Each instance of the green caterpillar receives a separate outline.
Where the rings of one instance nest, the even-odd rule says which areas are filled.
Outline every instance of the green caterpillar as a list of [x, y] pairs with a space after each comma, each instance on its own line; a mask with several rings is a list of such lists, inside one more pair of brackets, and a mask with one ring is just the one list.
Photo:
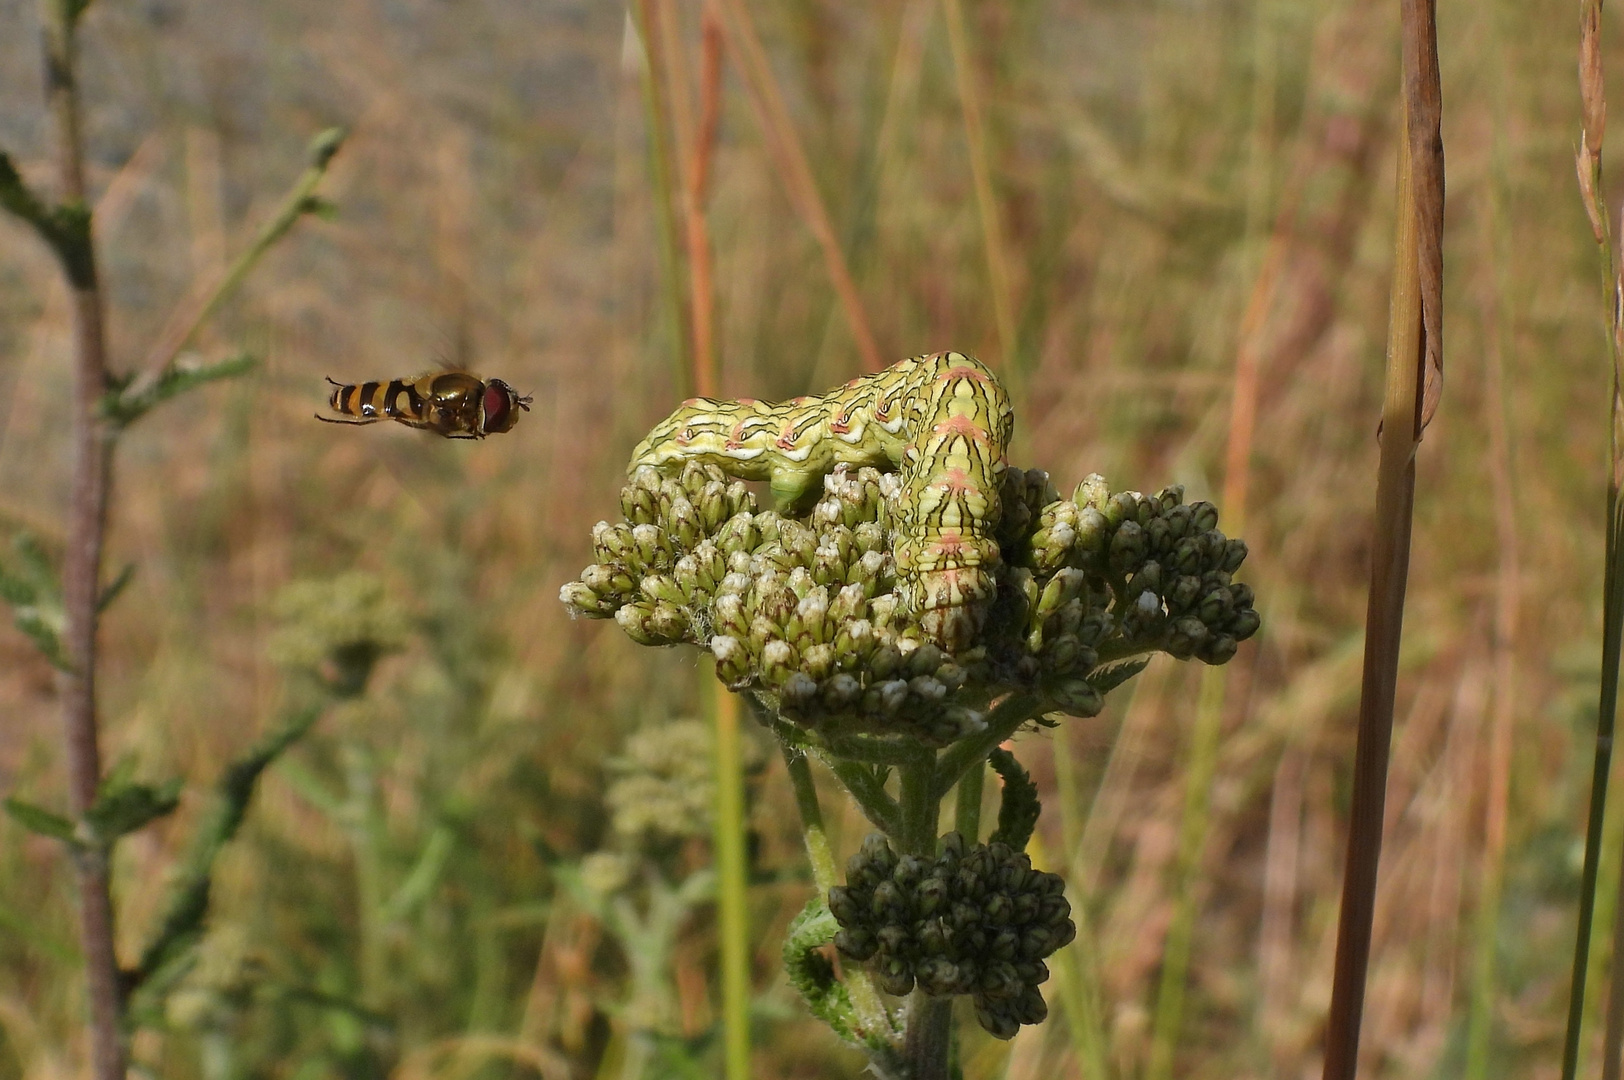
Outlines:
[[822, 477], [840, 464], [898, 469], [902, 487], [893, 511], [899, 600], [918, 616], [924, 633], [952, 652], [969, 646], [994, 596], [1000, 552], [993, 534], [1000, 518], [999, 494], [1015, 417], [1006, 392], [993, 371], [968, 355], [951, 351], [906, 359], [879, 373], [859, 377], [823, 395], [774, 403], [693, 398], [655, 427], [633, 452], [629, 472], [645, 464], [671, 473], [690, 461], [711, 464], [740, 479], [767, 481], [781, 507], [803, 505], [820, 491]]

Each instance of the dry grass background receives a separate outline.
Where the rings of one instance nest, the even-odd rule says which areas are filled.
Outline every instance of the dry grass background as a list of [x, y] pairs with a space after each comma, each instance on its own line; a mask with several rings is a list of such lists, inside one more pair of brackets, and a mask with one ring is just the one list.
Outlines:
[[[224, 865], [208, 952], [228, 974], [210, 1007], [135, 1047], [163, 1076], [592, 1076], [621, 964], [590, 921], [554, 899], [543, 854], [589, 851], [603, 830], [602, 761], [626, 731], [698, 707], [694, 657], [636, 649], [611, 627], [569, 623], [555, 592], [587, 559], [589, 525], [612, 514], [626, 451], [676, 399], [670, 326], [664, 326], [637, 59], [622, 6], [602, 2], [99, 0], [84, 30], [91, 169], [118, 362], [129, 366], [190, 279], [235, 252], [299, 168], [305, 139], [333, 122], [353, 127], [326, 186], [339, 217], [302, 224], [198, 342], [210, 357], [243, 345], [265, 357], [261, 373], [175, 404], [125, 440], [110, 552], [141, 571], [106, 623], [106, 748], [195, 785], [179, 816], [124, 845], [115, 877], [129, 947], [145, 929], [205, 782], [275, 715], [282, 684], [265, 657], [269, 600], [284, 582], [361, 566], [383, 575], [422, 627], [364, 706], [332, 717], [270, 776]], [[862, 5], [795, 0], [752, 8], [886, 355], [961, 347], [999, 364], [1017, 389], [1016, 463], [1046, 466], [1064, 489], [1092, 470], [1145, 490], [1176, 482], [1203, 498], [1221, 487], [1238, 355], [1256, 360], [1258, 405], [1245, 528], [1265, 630], [1231, 665], [1176, 1076], [1314, 1076], [1329, 987], [1358, 675], [1388, 269], [1397, 77], [1396, 8], [1324, 0], [966, 3], [1013, 316], [1013, 351], [1000, 343], [943, 9], [931, 0]], [[1460, 1076], [1483, 957], [1496, 958], [1486, 1076], [1556, 1075], [1599, 649], [1605, 361], [1590, 236], [1572, 179], [1575, 26], [1565, 6], [1441, 0], [1450, 204], [1446, 240], [1449, 387], [1421, 452], [1409, 618], [1364, 1041], [1369, 1077]], [[1053, 806], [1056, 753], [1076, 766], [1074, 885], [1091, 905], [1112, 1072], [1135, 1077], [1146, 1067], [1198, 678], [1155, 665], [1103, 715], [1020, 741]], [[767, 398], [817, 390], [858, 372], [858, 358], [814, 241], [784, 196], [729, 57], [711, 207], [724, 390]], [[0, 530], [59, 538], [66, 477], [67, 313], [49, 254], [14, 221], [0, 221]], [[51, 845], [0, 824], [0, 1078], [77, 1075], [84, 1056], [68, 870]], [[316, 424], [326, 373], [348, 380], [412, 374], [442, 361], [469, 366], [536, 394], [536, 410], [510, 434], [477, 445]], [[0, 787], [51, 805], [60, 789], [51, 670], [8, 625], [0, 628]], [[0, 0], [0, 140], [40, 179], [48, 157], [32, 0]], [[759, 1076], [850, 1076], [857, 1063], [791, 1006], [766, 1008], [756, 1040]], [[1059, 1008], [1009, 1047], [971, 1040], [967, 1077], [1081, 1076]], [[757, 982], [768, 1006], [789, 1000], [774, 973], [777, 934], [808, 888], [790, 881], [756, 888]], [[787, 786], [770, 772], [756, 817], [766, 867], [800, 866]], [[680, 949], [677, 980], [691, 1032], [707, 1023], [708, 935], [699, 925]], [[1610, 925], [1624, 817], [1614, 815], [1598, 925]], [[1043, 824], [1052, 859], [1067, 851], [1055, 812]], [[1503, 852], [1503, 905], [1484, 908]]]

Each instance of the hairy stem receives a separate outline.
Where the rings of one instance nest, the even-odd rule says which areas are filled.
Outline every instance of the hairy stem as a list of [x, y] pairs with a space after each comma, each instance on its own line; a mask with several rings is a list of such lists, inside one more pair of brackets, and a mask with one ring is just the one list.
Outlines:
[[955, 812], [954, 827], [971, 846], [979, 841], [981, 808], [986, 769], [973, 767], [965, 772], [958, 785]]
[[[808, 756], [803, 752], [781, 742], [781, 748], [803, 825], [803, 832], [816, 888], [826, 898], [829, 890], [839, 883], [838, 870], [822, 816]], [[891, 1030], [884, 1008], [869, 978], [860, 966], [852, 964], [841, 973], [858, 1020], [865, 1032], [887, 1032]]]
[[936, 771], [935, 791], [938, 798], [943, 797], [969, 768], [984, 761], [993, 749], [1010, 737], [1021, 725], [1040, 713], [1040, 702], [1035, 696], [1027, 694], [1012, 694], [993, 708], [986, 718], [986, 728], [979, 733], [961, 740], [941, 755]]
[[[74, 345], [72, 420], [73, 466], [63, 581], [66, 656], [72, 668], [62, 674], [63, 730], [71, 809], [81, 819], [95, 802], [101, 778], [95, 680], [100, 565], [104, 540], [112, 439], [97, 410], [107, 386], [104, 312], [86, 215], [77, 268], [68, 265]], [[121, 1033], [123, 1006], [106, 849], [91, 845], [74, 855], [80, 906], [80, 934], [87, 981], [93, 1076], [98, 1080], [122, 1080], [126, 1067]], [[75, 66], [74, 12], [65, 0], [47, 4], [45, 55], [47, 93], [56, 131], [60, 196], [64, 205], [82, 212], [86, 204]]]

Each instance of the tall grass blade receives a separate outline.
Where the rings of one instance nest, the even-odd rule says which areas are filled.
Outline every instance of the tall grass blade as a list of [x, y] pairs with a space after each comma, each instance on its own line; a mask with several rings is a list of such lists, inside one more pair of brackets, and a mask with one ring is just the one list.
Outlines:
[[1326, 1080], [1351, 1080], [1355, 1076], [1373, 920], [1413, 513], [1415, 458], [1422, 431], [1441, 394], [1441, 233], [1444, 190], [1436, 29], [1430, 0], [1403, 0], [1403, 124], [1400, 145], [1387, 367], [1362, 683], [1348, 843], [1323, 1074]]
[[960, 100], [978, 213], [981, 223], [988, 278], [1002, 362], [1006, 371], [1014, 375], [1017, 363], [1017, 345], [1009, 269], [998, 208], [991, 181], [991, 170], [979, 90], [975, 76], [965, 24], [962, 0], [943, 0], [956, 84]]
[[[1592, 928], [1596, 906], [1600, 855], [1618, 695], [1620, 648], [1624, 641], [1624, 532], [1620, 494], [1624, 479], [1624, 444], [1619, 427], [1624, 423], [1620, 371], [1624, 317], [1619, 308], [1619, 271], [1608, 209], [1602, 197], [1601, 149], [1604, 136], [1606, 103], [1601, 60], [1601, 0], [1585, 0], [1581, 7], [1579, 68], [1583, 129], [1576, 163], [1582, 198], [1602, 257], [1603, 285], [1611, 318], [1608, 339], [1612, 376], [1610, 404], [1610, 451], [1605, 542], [1603, 653], [1593, 773], [1563, 1061], [1563, 1080], [1572, 1080], [1578, 1074]], [[1609, 1080], [1619, 1075], [1619, 1043], [1624, 1040], [1624, 975], [1616, 961], [1608, 1011], [1603, 1069]], [[1615, 959], [1618, 940], [1624, 940], [1624, 925], [1615, 921]]]
[[884, 355], [877, 343], [845, 255], [812, 172], [807, 156], [759, 39], [746, 0], [721, 0], [729, 46], [744, 76], [747, 95], [780, 180], [790, 200], [820, 246], [831, 281], [843, 307], [865, 369], [872, 372], [887, 366]]
[[712, 719], [715, 736], [715, 767], [716, 799], [714, 828], [722, 986], [722, 1010], [725, 1074], [728, 1080], [748, 1080], [750, 1073], [750, 953], [745, 856], [744, 770], [738, 697], [713, 681]]

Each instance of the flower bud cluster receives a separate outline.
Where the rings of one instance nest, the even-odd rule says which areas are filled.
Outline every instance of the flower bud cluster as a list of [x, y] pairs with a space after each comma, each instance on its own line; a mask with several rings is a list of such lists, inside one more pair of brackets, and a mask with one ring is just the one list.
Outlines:
[[897, 593], [895, 518], [902, 488], [893, 475], [841, 466], [824, 478], [824, 497], [803, 514], [759, 511], [750, 489], [713, 466], [688, 463], [677, 478], [639, 467], [621, 495], [625, 522], [594, 527], [595, 562], [561, 590], [561, 599], [578, 615], [615, 619], [635, 642], [652, 645], [689, 642], [714, 653], [718, 677], [732, 689], [772, 693], [784, 718], [824, 731], [907, 735], [939, 746], [981, 728], [986, 704], [1009, 690], [1038, 694], [1048, 710], [1091, 716], [1101, 708], [1101, 665], [1156, 650], [1222, 664], [1257, 626], [1250, 588], [1229, 581], [1247, 549], [1215, 530], [1216, 512], [1207, 502], [1184, 506], [1177, 488], [1151, 497], [1128, 491], [1111, 494], [1097, 475], [1083, 481], [1072, 500], [1062, 500], [1042, 470], [1006, 469], [1000, 493], [998, 592], [974, 645], [951, 655], [934, 643]]
[[707, 723], [693, 719], [680, 719], [644, 727], [627, 739], [621, 754], [607, 762], [613, 778], [604, 793], [614, 831], [632, 843], [657, 843], [710, 835], [715, 791], [712, 729]]
[[1029, 857], [999, 842], [968, 847], [959, 833], [944, 837], [936, 859], [897, 855], [881, 835], [870, 836], [847, 864], [847, 884], [830, 889], [828, 907], [842, 928], [835, 937], [836, 947], [845, 958], [866, 964], [883, 990], [900, 997], [916, 987], [931, 996], [972, 995], [980, 1024], [997, 1038], [1013, 1038], [1021, 1024], [1042, 1023], [1048, 1011], [1038, 987], [1049, 977], [1044, 959], [1073, 939], [1075, 932], [1061, 877], [1032, 869]]
[[1110, 493], [1101, 477], [1092, 474], [1079, 485], [1071, 500], [1051, 502], [1040, 510], [1026, 545], [1014, 561], [1038, 575], [1073, 568], [1084, 572], [1091, 590], [1109, 590], [1113, 640], [1107, 651], [1121, 656], [1123, 645], [1135, 652], [1164, 651], [1181, 660], [1195, 658], [1210, 664], [1224, 664], [1259, 627], [1251, 587], [1231, 580], [1248, 554], [1244, 541], [1228, 538], [1217, 529], [1218, 511], [1210, 502], [1184, 503], [1182, 487], [1167, 488], [1152, 497], [1130, 491]]

